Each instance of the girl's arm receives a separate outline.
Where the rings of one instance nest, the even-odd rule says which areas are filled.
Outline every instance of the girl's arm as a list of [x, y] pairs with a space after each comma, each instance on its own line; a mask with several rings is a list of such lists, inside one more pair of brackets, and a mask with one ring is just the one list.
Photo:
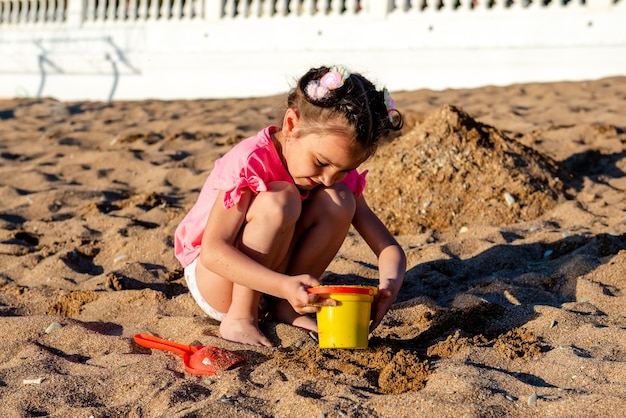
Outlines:
[[269, 269], [246, 255], [235, 246], [252, 200], [252, 191], [243, 189], [239, 203], [234, 207], [226, 210], [221, 203], [224, 198], [224, 192], [220, 192], [209, 216], [203, 235], [200, 256], [199, 260], [205, 268], [230, 281], [260, 292], [288, 300], [297, 312], [302, 314], [316, 312], [316, 308], [308, 305], [315, 302], [317, 297], [306, 292], [306, 288], [320, 284], [318, 280], [309, 275], [288, 276]]
[[357, 200], [357, 208], [352, 224], [378, 258], [380, 283], [379, 284], [379, 292], [375, 300], [372, 322], [369, 330], [374, 330], [378, 326], [396, 298], [402, 284], [406, 270], [406, 255], [396, 240], [368, 205], [362, 195]]

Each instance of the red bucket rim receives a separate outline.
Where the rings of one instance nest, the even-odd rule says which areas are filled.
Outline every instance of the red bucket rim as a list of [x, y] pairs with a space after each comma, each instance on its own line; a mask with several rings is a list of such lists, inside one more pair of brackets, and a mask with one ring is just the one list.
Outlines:
[[372, 296], [377, 293], [377, 288], [374, 286], [352, 285], [323, 285], [312, 287], [307, 289], [308, 292], [314, 294], [331, 294], [335, 293], [350, 294], [356, 294]]

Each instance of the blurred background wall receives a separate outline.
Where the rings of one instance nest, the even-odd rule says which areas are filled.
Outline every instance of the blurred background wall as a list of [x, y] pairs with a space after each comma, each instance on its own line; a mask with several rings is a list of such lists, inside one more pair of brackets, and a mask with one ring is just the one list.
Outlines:
[[0, 97], [54, 97], [61, 100], [185, 99], [265, 96], [286, 92], [308, 67], [341, 63], [394, 90], [462, 88], [540, 81], [583, 80], [626, 74], [626, 0], [183, 0], [0, 0]]

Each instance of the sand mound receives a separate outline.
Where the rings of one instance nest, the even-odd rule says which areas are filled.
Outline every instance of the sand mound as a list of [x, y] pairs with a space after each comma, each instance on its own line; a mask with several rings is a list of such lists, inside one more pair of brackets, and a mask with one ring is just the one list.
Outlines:
[[502, 131], [476, 121], [458, 107], [445, 105], [430, 114], [407, 133], [382, 146], [374, 157], [365, 164], [371, 173], [368, 177], [368, 201], [392, 232], [401, 235], [419, 233], [425, 229], [442, 230], [470, 225], [504, 225], [534, 219], [555, 206], [564, 193], [558, 168], [553, 160], [506, 136]]

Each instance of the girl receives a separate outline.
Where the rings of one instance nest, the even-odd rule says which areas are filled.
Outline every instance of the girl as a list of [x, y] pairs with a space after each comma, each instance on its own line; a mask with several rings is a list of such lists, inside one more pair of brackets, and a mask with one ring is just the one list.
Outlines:
[[258, 327], [259, 311], [266, 312], [268, 318], [317, 332], [316, 322], [308, 314], [316, 312], [320, 303], [335, 304], [329, 299], [318, 301], [317, 296], [307, 293], [307, 288], [321, 284], [318, 280], [340, 248], [352, 224], [379, 259], [379, 291], [373, 305], [371, 331], [377, 326], [391, 306], [402, 284], [406, 267], [405, 254], [391, 234], [368, 206], [363, 196], [366, 172], [358, 173], [357, 169], [374, 151], [379, 140], [390, 132], [402, 128], [402, 118], [385, 89], [381, 91], [360, 74], [350, 74], [343, 66], [311, 68], [288, 95], [288, 106], [280, 127], [269, 126], [256, 135], [241, 142], [219, 159], [203, 187], [196, 203], [177, 228], [175, 235], [175, 253], [184, 268], [186, 281], [194, 299], [209, 316], [221, 322], [220, 334], [226, 340], [260, 346], [271, 346], [270, 342]]

